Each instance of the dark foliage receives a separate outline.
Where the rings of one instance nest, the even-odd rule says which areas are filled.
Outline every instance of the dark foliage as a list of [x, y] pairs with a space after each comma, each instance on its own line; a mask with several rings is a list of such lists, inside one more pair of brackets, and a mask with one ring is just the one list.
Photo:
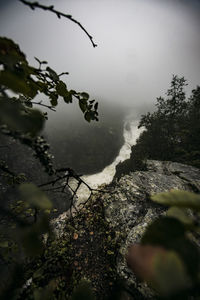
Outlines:
[[117, 175], [118, 176], [123, 173], [128, 173], [135, 170], [145, 170], [145, 160], [149, 159], [162, 160], [166, 161], [168, 160], [191, 165], [200, 168], [200, 121], [200, 88], [198, 85], [196, 89], [192, 90], [191, 96], [187, 99], [185, 91], [186, 81], [183, 77], [173, 76], [170, 89], [167, 91], [166, 98], [161, 97], [157, 98], [156, 109], [153, 113], [148, 112], [147, 114], [141, 116], [139, 127], [143, 127], [145, 129], [138, 139], [136, 145], [132, 147], [132, 152], [130, 160], [118, 166]]

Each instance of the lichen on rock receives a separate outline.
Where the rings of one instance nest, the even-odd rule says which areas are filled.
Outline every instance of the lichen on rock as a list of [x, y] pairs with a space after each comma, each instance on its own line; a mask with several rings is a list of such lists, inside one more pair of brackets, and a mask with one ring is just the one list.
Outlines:
[[[138, 280], [132, 271], [128, 268], [125, 257], [128, 248], [131, 244], [140, 243], [141, 238], [149, 224], [161, 215], [165, 214], [166, 208], [151, 201], [150, 197], [155, 194], [169, 191], [173, 189], [192, 191], [193, 192], [200, 193], [200, 170], [193, 167], [178, 163], [166, 161], [163, 162], [151, 160], [147, 162], [147, 171], [137, 171], [123, 176], [109, 185], [102, 188], [104, 192], [96, 192], [92, 197], [89, 205], [91, 210], [90, 214], [93, 220], [96, 213], [95, 208], [98, 202], [102, 204], [102, 217], [106, 225], [110, 227], [111, 232], [114, 233], [116, 238], [119, 243], [115, 254], [116, 260], [115, 272], [117, 272], [117, 276], [123, 283], [121, 295], [126, 295], [119, 299], [155, 299], [155, 293], [147, 284]], [[63, 213], [58, 219], [54, 220], [54, 226], [58, 234], [62, 236], [66, 223], [67, 213]], [[95, 230], [90, 229], [98, 235], [101, 231], [98, 224]], [[105, 249], [99, 253], [100, 256], [104, 255], [106, 250], [109, 256], [109, 252]], [[109, 243], [114, 241], [109, 233]], [[96, 251], [93, 255], [98, 255]], [[96, 226], [99, 222], [95, 221]]]
[[124, 280], [126, 285], [129, 289], [136, 290], [145, 298], [151, 298], [154, 294], [152, 290], [144, 283], [139, 282], [133, 273], [127, 266], [125, 259], [125, 255], [127, 251], [128, 246], [135, 243], [139, 243], [146, 228], [150, 223], [161, 215], [165, 213], [165, 208], [154, 203], [150, 200], [150, 196], [157, 193], [166, 192], [172, 189], [182, 190], [186, 190], [200, 193], [200, 170], [196, 168], [175, 162], [163, 161], [164, 162], [151, 160], [147, 162], [147, 171], [137, 171], [121, 177], [121, 178], [112, 184], [112, 193], [102, 195], [106, 209], [105, 210], [106, 219], [115, 230], [123, 232], [124, 236], [124, 240], [118, 253], [117, 268], [118, 275]]

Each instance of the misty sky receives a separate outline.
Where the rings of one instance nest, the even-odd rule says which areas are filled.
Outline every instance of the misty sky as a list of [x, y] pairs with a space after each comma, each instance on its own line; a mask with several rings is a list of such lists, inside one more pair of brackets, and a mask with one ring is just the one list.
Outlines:
[[177, 74], [186, 78], [190, 84], [189, 89], [194, 88], [200, 81], [200, 1], [196, 0], [113, 0], [44, 0], [39, 2], [47, 4], [54, 4], [56, 9], [72, 14], [74, 18], [80, 21], [93, 37], [98, 46], [94, 49], [84, 32], [76, 25], [65, 19], [60, 20], [50, 13], [38, 10], [33, 11], [16, 0], [8, 1], [0, 0], [0, 35], [9, 37], [16, 41], [27, 55], [28, 60], [36, 65], [33, 58], [35, 56], [48, 61], [50, 66], [59, 72], [67, 71], [71, 74], [66, 78], [69, 88], [88, 91], [94, 98], [133, 107], [144, 106], [148, 108], [150, 104], [155, 102], [156, 97], [166, 92], [173, 74]]

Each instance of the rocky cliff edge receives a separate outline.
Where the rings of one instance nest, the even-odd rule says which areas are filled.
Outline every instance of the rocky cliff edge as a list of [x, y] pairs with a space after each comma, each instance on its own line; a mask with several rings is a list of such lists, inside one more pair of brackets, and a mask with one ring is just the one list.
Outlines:
[[124, 232], [125, 237], [125, 241], [121, 247], [118, 257], [117, 270], [120, 277], [126, 281], [127, 286], [135, 290], [135, 293], [137, 289], [141, 295], [149, 297], [151, 295], [151, 291], [146, 285], [139, 282], [131, 271], [129, 270], [125, 261], [125, 255], [127, 251], [127, 247], [131, 244], [140, 242], [141, 237], [149, 223], [160, 215], [164, 213], [165, 209], [159, 205], [155, 205], [150, 199], [150, 196], [157, 193], [169, 191], [172, 189], [185, 190], [200, 193], [200, 170], [190, 166], [174, 162], [164, 161], [157, 161], [149, 160], [147, 163], [147, 171], [139, 171], [131, 173], [122, 177], [111, 186], [111, 193], [103, 195], [106, 210], [106, 219], [116, 231]]

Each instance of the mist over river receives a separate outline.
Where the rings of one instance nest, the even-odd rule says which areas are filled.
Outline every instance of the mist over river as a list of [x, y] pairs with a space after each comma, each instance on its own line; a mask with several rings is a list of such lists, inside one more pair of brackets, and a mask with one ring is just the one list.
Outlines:
[[92, 174], [101, 171], [106, 165], [110, 164], [117, 155], [124, 142], [123, 131], [124, 122], [127, 112], [120, 107], [116, 107], [105, 103], [100, 103], [99, 108], [99, 122], [93, 121], [89, 123], [85, 120], [77, 105], [66, 105], [65, 109], [53, 112], [49, 115], [49, 119], [46, 123], [44, 134], [51, 146], [51, 152], [54, 156], [54, 158], [57, 168], [70, 167], [80, 174]]
[[93, 174], [102, 171], [107, 166], [111, 164], [118, 155], [120, 150], [124, 143], [125, 138], [124, 133], [124, 124], [128, 122], [126, 120], [133, 121], [140, 119], [140, 113], [135, 109], [128, 109], [124, 107], [115, 105], [112, 102], [108, 103], [100, 99], [98, 113], [99, 111], [99, 122], [93, 121], [89, 123], [85, 120], [81, 111], [76, 103], [59, 107], [57, 112], [48, 112], [49, 116], [44, 131], [44, 135], [50, 144], [50, 151], [54, 156], [55, 163], [57, 168], [70, 167], [80, 174]]
[[[51, 146], [51, 153], [53, 153], [57, 168], [70, 167], [80, 174], [83, 174], [83, 180], [93, 188], [96, 188], [102, 184], [109, 184], [113, 179], [117, 164], [129, 158], [131, 152], [131, 148], [136, 142], [142, 129], [138, 129], [139, 117], [135, 110], [131, 110], [127, 111], [124, 109], [103, 103], [101, 103], [99, 111], [99, 121], [88, 123], [84, 120], [78, 109], [74, 106], [70, 108], [71, 112], [59, 112], [60, 118], [56, 118], [52, 112], [48, 121], [44, 133]], [[80, 197], [88, 192], [86, 186], [80, 189], [78, 193]]]
[[[90, 97], [99, 102], [99, 122], [87, 123], [84, 119], [77, 103], [69, 104], [58, 101], [57, 112], [48, 111], [49, 116], [43, 133], [51, 146], [50, 151], [54, 156], [55, 163], [58, 168], [65, 167], [72, 167], [78, 174], [88, 175], [101, 173], [106, 178], [105, 169], [122, 158], [120, 152], [126, 140], [126, 136], [132, 131], [125, 131], [131, 128], [134, 121], [140, 119], [140, 115], [149, 111], [153, 111], [156, 98], [160, 96], [164, 96], [170, 84], [173, 74], [185, 77], [188, 81], [187, 93], [199, 84], [200, 72], [200, 4], [199, 0], [108, 0], [67, 0], [39, 0], [42, 5], [54, 5], [57, 10], [71, 15], [83, 25], [98, 46], [93, 48], [90, 40], [77, 24], [63, 18], [59, 19], [50, 12], [37, 9], [33, 10], [16, 0], [0, 0], [0, 35], [14, 40], [25, 54], [31, 65], [38, 67], [34, 57], [47, 61], [50, 67], [58, 73], [69, 72], [67, 76], [62, 78], [68, 89], [89, 93]], [[38, 161], [31, 156], [31, 151], [23, 148], [17, 142], [14, 146], [14, 152], [8, 148], [6, 152], [2, 150], [2, 158], [9, 162], [9, 167], [28, 174], [30, 180], [38, 184], [47, 180]], [[46, 101], [42, 95], [38, 95], [36, 100]], [[97, 177], [91, 177], [95, 185]], [[126, 123], [129, 117], [131, 122]]]

